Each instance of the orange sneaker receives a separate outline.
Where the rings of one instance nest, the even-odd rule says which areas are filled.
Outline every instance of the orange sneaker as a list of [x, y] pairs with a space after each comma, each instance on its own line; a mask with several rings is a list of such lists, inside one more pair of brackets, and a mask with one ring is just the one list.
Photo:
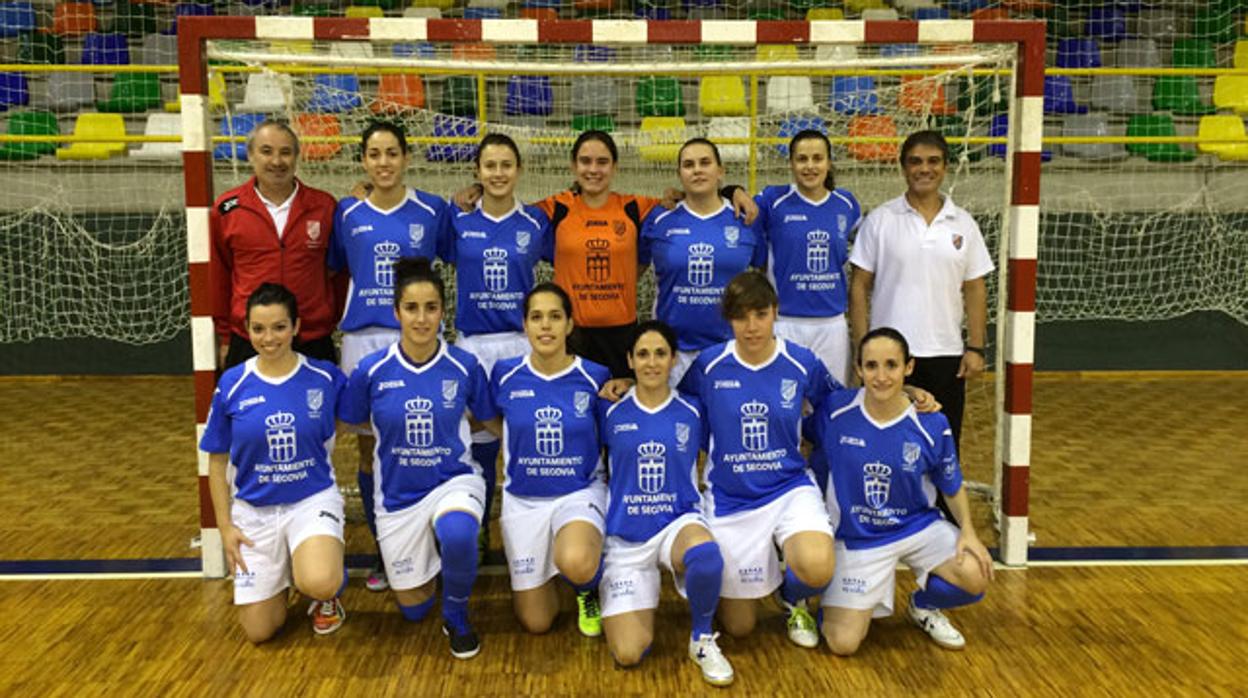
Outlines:
[[308, 609], [308, 613], [312, 618], [314, 632], [320, 635], [330, 634], [338, 630], [344, 622], [346, 614], [339, 598], [335, 598], [329, 601], [319, 601], [313, 600]]

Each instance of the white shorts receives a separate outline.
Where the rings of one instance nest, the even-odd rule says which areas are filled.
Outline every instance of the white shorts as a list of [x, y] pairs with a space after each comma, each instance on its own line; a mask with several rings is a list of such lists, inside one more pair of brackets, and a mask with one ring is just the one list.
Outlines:
[[673, 388], [677, 387], [685, 374], [700, 354], [700, 350], [689, 351], [677, 350], [674, 364], [669, 376], [669, 386]]
[[602, 616], [607, 617], [635, 611], [658, 608], [661, 585], [660, 566], [672, 573], [676, 589], [682, 598], [686, 597], [684, 576], [676, 576], [671, 555], [678, 535], [687, 526], [695, 524], [709, 529], [704, 518], [698, 513], [688, 513], [679, 517], [644, 543], [635, 543], [616, 537], [608, 537], [604, 546], [605, 551], [604, 568], [600, 586]]
[[894, 605], [896, 567], [899, 562], [903, 562], [914, 571], [918, 585], [925, 588], [928, 576], [935, 567], [954, 557], [959, 530], [945, 519], [939, 519], [915, 534], [889, 544], [874, 548], [849, 550], [841, 540], [836, 541], [836, 570], [832, 581], [822, 597], [821, 606], [864, 610], [873, 609], [872, 617], [878, 618], [892, 616]]
[[[524, 332], [501, 332], [475, 335], [459, 335], [454, 345], [474, 355], [482, 366], [488, 378], [495, 364], [500, 360], [528, 354], [531, 348]], [[472, 441], [477, 444], [498, 441], [496, 437], [483, 429], [472, 433]], [[490, 467], [487, 463], [482, 467]]]
[[235, 569], [234, 586], [234, 604], [241, 605], [256, 603], [273, 597], [292, 585], [291, 556], [301, 543], [313, 536], [329, 536], [343, 542], [343, 499], [335, 485], [297, 502], [283, 505], [254, 506], [236, 498], [231, 507], [231, 521], [254, 545], [241, 544], [240, 549], [247, 573]]
[[[363, 358], [398, 341], [401, 337], [399, 330], [389, 328], [370, 327], [345, 333], [341, 336], [340, 357], [340, 367], [348, 378]], [[372, 428], [347, 425], [347, 432], [368, 436], [372, 435]]]
[[778, 549], [793, 535], [804, 532], [818, 532], [833, 537], [833, 530], [827, 510], [814, 483], [795, 488], [773, 501], [761, 507], [720, 517], [708, 516], [709, 529], [720, 547], [724, 561], [722, 598], [753, 599], [766, 597], [781, 585], [784, 573]]
[[851, 371], [852, 352], [850, 336], [845, 315], [815, 318], [807, 317], [780, 316], [775, 320], [774, 331], [776, 336], [803, 346], [809, 349], [822, 361], [829, 372], [842, 386], [847, 386]]
[[574, 521], [584, 521], [596, 527], [600, 533], [604, 530], [604, 515], [606, 500], [606, 485], [596, 480], [588, 487], [563, 496], [551, 498], [533, 498], [516, 496], [504, 491], [500, 524], [510, 574], [511, 586], [514, 591], [523, 591], [540, 587], [559, 573], [554, 562], [554, 541], [557, 534], [565, 525]]
[[477, 474], [463, 474], [442, 483], [416, 504], [396, 512], [378, 511], [376, 515], [377, 539], [390, 587], [396, 590], [406, 590], [419, 587], [434, 578], [441, 570], [441, 560], [438, 552], [434, 524], [441, 515], [454, 510], [466, 511], [480, 521], [483, 515], [485, 491], [484, 480]]

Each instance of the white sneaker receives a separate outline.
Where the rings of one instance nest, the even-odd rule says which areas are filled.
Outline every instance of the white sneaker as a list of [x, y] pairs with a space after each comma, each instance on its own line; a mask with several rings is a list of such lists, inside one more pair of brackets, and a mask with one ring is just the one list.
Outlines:
[[699, 665], [705, 681], [716, 686], [727, 686], [733, 683], [735, 674], [732, 665], [723, 654], [716, 641], [719, 633], [709, 635], [703, 634], [696, 639], [691, 639], [689, 645], [689, 657]]
[[912, 596], [910, 602], [908, 616], [921, 629], [926, 632], [935, 643], [946, 649], [955, 650], [960, 650], [964, 648], [966, 643], [963, 635], [955, 628], [941, 611], [936, 609], [923, 609], [916, 606]]
[[799, 605], [791, 605], [777, 594], [776, 598], [788, 615], [786, 622], [788, 639], [795, 644], [801, 647], [809, 649], [817, 648], [819, 644], [819, 631], [814, 618], [807, 609], [804, 602]]

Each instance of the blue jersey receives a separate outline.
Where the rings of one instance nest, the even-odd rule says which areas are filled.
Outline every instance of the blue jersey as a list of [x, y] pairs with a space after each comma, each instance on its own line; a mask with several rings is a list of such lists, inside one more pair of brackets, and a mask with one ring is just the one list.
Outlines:
[[807, 421], [807, 438], [822, 445], [830, 470], [827, 498], [830, 513], [836, 525], [836, 535], [851, 549], [878, 547], [912, 535], [941, 517], [936, 506], [936, 488], [948, 496], [955, 495], [962, 485], [962, 476], [953, 436], [946, 417], [940, 413], [916, 413], [912, 405], [889, 423], [879, 424], [867, 414], [863, 402], [864, 391], [860, 389], [835, 394]]
[[802, 485], [814, 484], [813, 476], [800, 451], [804, 404], [819, 406], [830, 391], [840, 387], [811, 351], [779, 338], [774, 356], [759, 367], [744, 363], [735, 352], [735, 340], [703, 350], [681, 382], [681, 390], [697, 396], [704, 407], [709, 433], [707, 465], [704, 475], [707, 502], [716, 517], [755, 509]]
[[335, 430], [335, 411], [346, 379], [332, 363], [300, 356], [297, 367], [286, 377], [268, 378], [257, 371], [255, 357], [226, 370], [219, 379], [199, 448], [208, 453], [228, 453], [235, 469], [233, 485], [237, 498], [257, 506], [295, 503], [335, 485], [331, 459]]
[[700, 510], [700, 494], [696, 486], [698, 453], [703, 444], [702, 414], [695, 398], [678, 395], [674, 390], [665, 404], [653, 409], [643, 406], [631, 391], [618, 402], [607, 407], [601, 430], [608, 455], [608, 504], [606, 518], [606, 534], [634, 542], [647, 541], [681, 515]]
[[830, 317], [843, 314], [848, 306], [844, 272], [848, 256], [848, 236], [861, 219], [861, 208], [855, 197], [847, 190], [839, 188], [827, 193], [822, 202], [813, 202], [801, 194], [795, 184], [769, 187], [756, 197], [761, 225], [765, 231], [769, 251], [767, 273], [777, 288], [780, 315], [800, 317]]
[[754, 226], [747, 226], [735, 218], [732, 206], [725, 201], [719, 211], [704, 218], [694, 213], [682, 203], [672, 210], [656, 208], [646, 219], [640, 241], [639, 254], [643, 265], [653, 261], [658, 287], [654, 314], [676, 330], [680, 351], [696, 351], [731, 338], [731, 327], [722, 317], [719, 309], [725, 287], [732, 278], [751, 266], [762, 267], [766, 260], [766, 248], [757, 221]]
[[375, 439], [376, 486], [381, 495], [376, 500], [383, 511], [398, 511], [417, 503], [436, 487], [456, 476], [480, 472], [471, 455], [471, 433], [466, 410], [479, 420], [490, 420], [497, 415], [489, 398], [487, 379], [475, 356], [443, 342], [434, 356], [421, 365], [414, 365], [401, 351], [400, 344], [396, 343], [364, 358], [350, 377], [339, 411], [339, 419], [348, 423], [370, 422]]
[[407, 198], [392, 210], [382, 211], [366, 200], [348, 197], [339, 202], [335, 215], [334, 229], [326, 259], [327, 266], [334, 271], [346, 270], [350, 277], [350, 287], [343, 316], [338, 326], [344, 331], [354, 331], [371, 327], [399, 328], [394, 312], [394, 262], [401, 257], [425, 257], [432, 260], [437, 252], [437, 242], [448, 204], [439, 197], [409, 188]]
[[552, 497], [564, 495], [588, 487], [593, 480], [602, 478], [601, 448], [597, 425], [602, 411], [597, 395], [601, 387], [611, 376], [608, 368], [578, 357], [566, 369], [553, 376], [544, 376], [533, 369], [527, 356], [497, 361], [491, 379], [492, 398], [505, 423], [502, 443], [505, 466], [505, 488], [510, 494], [529, 497]]
[[543, 256], [549, 256], [549, 223], [545, 214], [536, 207], [520, 205], [517, 201], [516, 208], [498, 220], [484, 212], [480, 205], [471, 212], [458, 212], [450, 218], [447, 234], [442, 237], [439, 254], [443, 260], [455, 264], [457, 287], [456, 328], [465, 335], [518, 331], [523, 331], [523, 303], [525, 295], [534, 285], [534, 267]]

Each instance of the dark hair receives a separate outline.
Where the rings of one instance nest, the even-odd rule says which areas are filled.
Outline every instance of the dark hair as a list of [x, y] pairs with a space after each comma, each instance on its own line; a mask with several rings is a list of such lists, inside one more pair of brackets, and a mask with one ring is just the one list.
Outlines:
[[433, 285], [437, 292], [441, 304], [445, 307], [445, 286], [441, 274], [433, 268], [431, 261], [425, 257], [404, 257], [397, 260], [394, 264], [394, 307], [399, 307], [403, 293], [407, 286], [417, 283], [429, 283]]
[[631, 356], [637, 344], [641, 337], [650, 332], [659, 333], [668, 345], [671, 352], [675, 354], [678, 346], [676, 333], [668, 324], [660, 320], [654, 319], [642, 322], [635, 327], [627, 352]]
[[933, 146], [941, 151], [943, 160], [947, 163], [950, 158], [950, 152], [948, 144], [944, 136], [939, 131], [931, 130], [924, 130], [913, 133], [905, 139], [900, 150], [899, 163], [904, 167], [908, 155], [913, 148], [919, 145]]
[[618, 162], [619, 158], [617, 147], [611, 135], [604, 131], [600, 130], [586, 130], [581, 133], [574, 142], [571, 153], [572, 162], [575, 162], [581, 148], [586, 143], [592, 141], [597, 141], [603, 144], [608, 150], [611, 155], [612, 160]]
[[758, 270], [750, 269], [737, 274], [725, 287], [721, 308], [723, 316], [726, 320], [741, 319], [749, 311], [770, 308], [778, 306], [778, 298], [776, 290], [765, 274]]
[[510, 148], [515, 156], [517, 168], [522, 166], [522, 157], [518, 147], [514, 140], [509, 136], [499, 133], [490, 133], [483, 137], [474, 156], [474, 164], [479, 168], [482, 151], [488, 146], [495, 145], [504, 146]]
[[825, 146], [828, 159], [828, 171], [824, 183], [824, 188], [832, 192], [835, 188], [835, 177], [834, 168], [832, 162], [832, 149], [830, 141], [824, 133], [813, 129], [805, 129], [794, 135], [789, 144], [789, 157], [791, 161], [795, 155], [796, 145], [800, 142], [806, 140], [820, 140]]
[[246, 305], [246, 317], [249, 318], [251, 309], [256, 306], [279, 305], [285, 306], [291, 322], [298, 322], [298, 311], [297, 300], [294, 294], [285, 286], [277, 283], [266, 282], [259, 285], [248, 297]]
[[298, 135], [287, 121], [275, 118], [266, 118], [249, 133], [246, 142], [246, 150], [249, 154], [253, 151], [255, 138], [265, 128], [275, 128], [283, 132], [291, 138], [293, 142], [294, 153], [297, 157], [300, 151], [300, 141]]
[[383, 132], [393, 135], [397, 141], [401, 152], [406, 155], [409, 151], [407, 140], [403, 129], [399, 126], [393, 123], [386, 121], [371, 121], [362, 134], [360, 155], [362, 160], [367, 153], [368, 143], [372, 136], [378, 133]]
[[891, 327], [879, 327], [870, 331], [860, 340], [857, 349], [858, 363], [861, 367], [863, 349], [868, 342], [877, 338], [885, 338], [890, 339], [899, 344], [902, 350], [904, 362], [909, 362], [911, 358], [910, 351], [907, 340], [899, 331]]
[[572, 315], [572, 302], [570, 297], [564, 289], [556, 283], [548, 281], [537, 284], [526, 294], [524, 301], [524, 310], [526, 317], [530, 309], [532, 299], [537, 295], [541, 293], [550, 293], [555, 295], [559, 298], [565, 314], [570, 318]]
[[709, 146], [713, 153], [717, 165], [722, 166], [722, 160], [718, 148], [711, 140], [703, 137], [696, 137], [688, 140], [679, 148], [677, 159], [678, 170], [679, 168], [680, 159], [683, 154], [684, 150], [693, 145], [704, 145]]

